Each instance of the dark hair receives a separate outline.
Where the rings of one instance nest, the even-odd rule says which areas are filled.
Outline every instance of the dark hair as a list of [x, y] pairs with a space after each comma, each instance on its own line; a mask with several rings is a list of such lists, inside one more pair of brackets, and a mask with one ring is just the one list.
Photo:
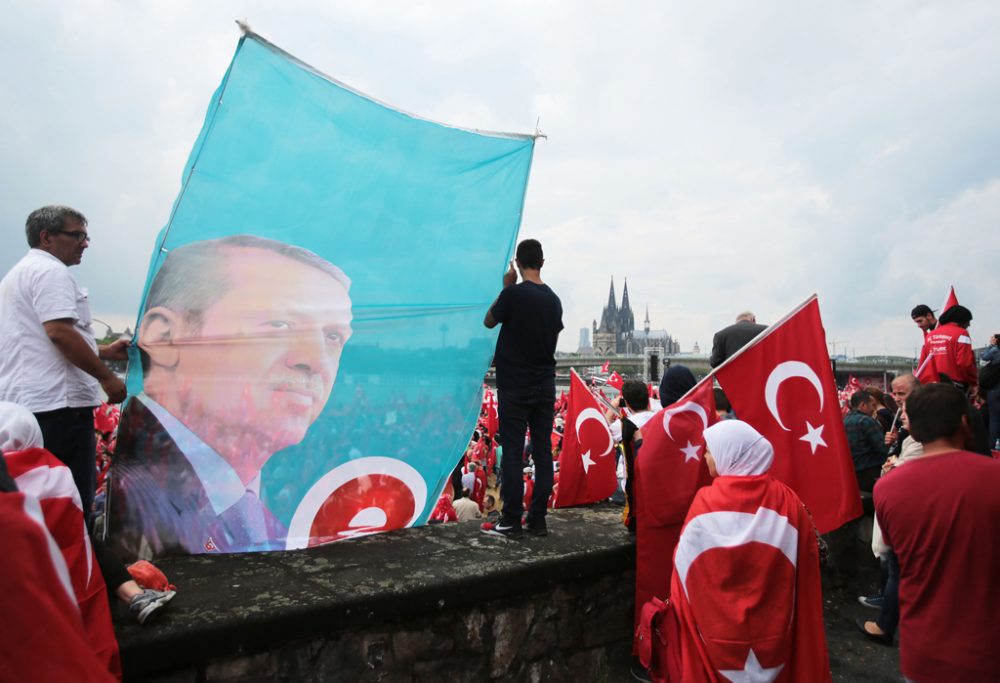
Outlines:
[[38, 247], [41, 242], [40, 234], [44, 231], [52, 233], [64, 229], [67, 221], [78, 223], [82, 226], [87, 226], [87, 219], [78, 211], [67, 206], [52, 205], [43, 207], [31, 212], [26, 221], [25, 229], [28, 246], [32, 248]]
[[873, 397], [876, 402], [885, 405], [886, 401], [886, 396], [884, 392], [877, 387], [873, 386], [867, 386], [862, 390], [864, 391]]
[[964, 306], [956, 304], [948, 308], [939, 318], [939, 324], [946, 324], [953, 323], [963, 328], [967, 328], [973, 318], [971, 311]]
[[690, 369], [684, 365], [676, 364], [669, 367], [661, 379], [659, 394], [661, 406], [666, 407], [678, 400], [698, 383]]
[[648, 389], [645, 383], [639, 380], [628, 380], [623, 383], [621, 391], [627, 405], [633, 410], [647, 410], [649, 407], [649, 394]]
[[464, 487], [462, 487], [457, 496], [458, 499], [469, 497], [470, 493], [468, 489]]
[[525, 239], [518, 244], [516, 251], [516, 259], [523, 268], [539, 270], [542, 266], [543, 260], [543, 254], [541, 245], [539, 241], [534, 239]]
[[850, 397], [850, 404], [852, 409], [856, 409], [869, 402], [873, 402], [875, 399], [871, 394], [864, 390], [858, 390]]
[[913, 308], [911, 312], [911, 318], [929, 315], [934, 312], [928, 306], [924, 304], [920, 304]]
[[722, 389], [716, 386], [713, 390], [714, 398], [717, 410], [721, 410], [726, 412], [730, 412], [732, 408], [729, 400]]
[[934, 383], [916, 388], [907, 400], [906, 408], [911, 434], [915, 440], [921, 443], [929, 443], [938, 439], [955, 435], [962, 428], [962, 417], [967, 414], [967, 402], [962, 392], [951, 384], [943, 383]]

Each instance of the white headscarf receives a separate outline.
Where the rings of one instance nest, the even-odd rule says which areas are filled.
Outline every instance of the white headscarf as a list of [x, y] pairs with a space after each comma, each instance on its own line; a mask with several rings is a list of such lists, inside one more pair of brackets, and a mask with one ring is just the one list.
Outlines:
[[717, 473], [721, 476], [748, 476], [765, 474], [770, 468], [773, 460], [774, 451], [770, 442], [747, 423], [737, 420], [723, 420], [711, 426], [703, 432], [707, 447], [715, 461]]
[[24, 449], [43, 446], [42, 432], [34, 415], [24, 407], [10, 402], [0, 402], [0, 453], [19, 451]]

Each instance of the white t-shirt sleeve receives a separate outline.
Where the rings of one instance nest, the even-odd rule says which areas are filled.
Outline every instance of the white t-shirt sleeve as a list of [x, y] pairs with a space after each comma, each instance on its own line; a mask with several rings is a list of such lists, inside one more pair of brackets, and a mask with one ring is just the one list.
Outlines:
[[77, 286], [67, 268], [46, 268], [34, 276], [31, 290], [32, 306], [42, 323], [60, 319], [66, 319], [79, 320], [76, 300]]
[[620, 443], [622, 440], [622, 428], [621, 419], [615, 419], [610, 425], [610, 431], [615, 443]]

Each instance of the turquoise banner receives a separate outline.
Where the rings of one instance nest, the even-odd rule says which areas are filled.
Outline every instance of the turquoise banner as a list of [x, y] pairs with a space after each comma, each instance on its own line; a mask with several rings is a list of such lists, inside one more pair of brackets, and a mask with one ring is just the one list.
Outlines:
[[533, 136], [470, 131], [431, 122], [381, 104], [319, 73], [252, 33], [244, 37], [213, 100], [184, 172], [181, 191], [156, 244], [143, 297], [128, 374], [129, 397], [120, 427], [107, 514], [110, 539], [132, 556], [298, 548], [423, 523], [468, 442], [480, 409], [482, 380], [495, 345], [495, 333], [482, 325], [516, 241], [533, 150]]

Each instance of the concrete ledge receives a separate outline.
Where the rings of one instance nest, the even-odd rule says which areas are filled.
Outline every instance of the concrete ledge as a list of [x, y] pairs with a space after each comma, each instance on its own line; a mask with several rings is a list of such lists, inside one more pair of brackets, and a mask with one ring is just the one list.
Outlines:
[[[146, 678], [195, 667], [201, 680], [208, 662], [280, 649], [283, 645], [337, 637], [338, 633], [363, 631], [433, 616], [502, 599], [514, 599], [589, 579], [622, 577], [635, 568], [633, 542], [621, 523], [621, 507], [604, 506], [556, 511], [548, 517], [550, 536], [511, 542], [479, 533], [479, 523], [448, 524], [402, 530], [303, 551], [166, 558], [157, 563], [178, 588], [178, 596], [156, 624], [143, 628], [130, 623], [116, 624], [126, 678]], [[630, 623], [625, 623], [622, 633], [613, 635], [619, 640], [630, 639]]]

